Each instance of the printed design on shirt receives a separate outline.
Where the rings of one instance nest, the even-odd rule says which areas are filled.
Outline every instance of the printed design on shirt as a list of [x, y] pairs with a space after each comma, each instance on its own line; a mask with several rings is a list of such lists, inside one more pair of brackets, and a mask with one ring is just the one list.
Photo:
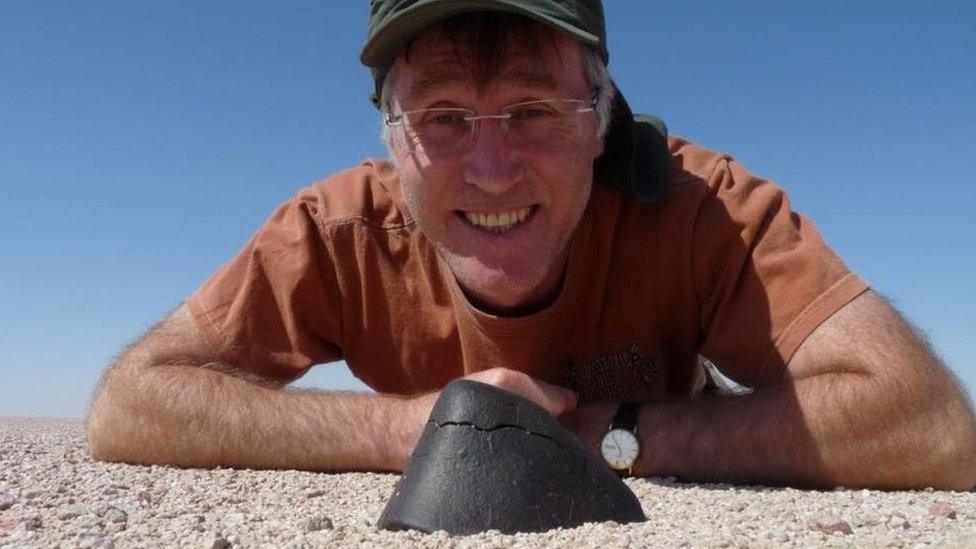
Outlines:
[[639, 345], [634, 344], [625, 350], [584, 360], [577, 363], [569, 360], [566, 365], [566, 386], [575, 391], [581, 400], [606, 400], [621, 401], [627, 399], [635, 399], [644, 400], [657, 395], [661, 386], [660, 373], [654, 362]]

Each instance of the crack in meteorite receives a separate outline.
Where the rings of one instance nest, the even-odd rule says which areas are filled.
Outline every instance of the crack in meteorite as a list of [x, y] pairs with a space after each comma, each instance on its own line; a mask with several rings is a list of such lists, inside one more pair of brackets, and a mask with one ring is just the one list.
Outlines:
[[480, 427], [470, 422], [449, 421], [439, 422], [435, 420], [431, 420], [427, 423], [433, 424], [439, 428], [450, 426], [456, 426], [469, 427], [482, 432], [491, 432], [503, 429], [515, 429], [523, 432], [529, 435], [541, 437], [551, 442], [560, 448], [567, 449], [566, 445], [562, 444], [554, 438], [548, 435], [530, 430], [518, 425], [501, 423], [489, 428]]

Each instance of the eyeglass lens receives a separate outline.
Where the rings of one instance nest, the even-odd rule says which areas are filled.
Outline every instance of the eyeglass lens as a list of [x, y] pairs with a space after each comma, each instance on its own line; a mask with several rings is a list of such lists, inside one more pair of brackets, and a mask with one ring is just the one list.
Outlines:
[[480, 125], [493, 120], [501, 124], [510, 145], [520, 147], [551, 146], [562, 143], [571, 143], [578, 136], [579, 126], [577, 114], [590, 110], [584, 102], [572, 100], [554, 100], [518, 104], [503, 109], [500, 115], [476, 116], [474, 112], [467, 109], [449, 108], [439, 108], [404, 112], [404, 129], [407, 136], [415, 144], [420, 146], [429, 154], [444, 154], [457, 152], [471, 145]]

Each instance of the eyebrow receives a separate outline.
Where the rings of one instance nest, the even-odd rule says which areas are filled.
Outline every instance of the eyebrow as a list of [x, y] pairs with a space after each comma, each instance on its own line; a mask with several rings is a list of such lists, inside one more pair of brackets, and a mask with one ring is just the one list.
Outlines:
[[[418, 80], [412, 84], [408, 90], [408, 97], [414, 101], [418, 101], [441, 87], [466, 81], [468, 78], [464, 71], [456, 70], [435, 70], [425, 74]], [[505, 72], [499, 79], [493, 79], [493, 82], [499, 81], [524, 87], [540, 89], [546, 91], [558, 91], [560, 87], [555, 77], [549, 74], [520, 70]], [[479, 96], [485, 89], [478, 89]]]

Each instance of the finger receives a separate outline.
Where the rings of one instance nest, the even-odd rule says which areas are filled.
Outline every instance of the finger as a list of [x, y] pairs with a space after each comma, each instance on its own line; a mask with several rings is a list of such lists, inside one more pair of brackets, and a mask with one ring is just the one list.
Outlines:
[[530, 382], [531, 390], [534, 394], [535, 398], [530, 396], [529, 398], [547, 410], [552, 416], [557, 416], [575, 408], [577, 401], [576, 393], [566, 388], [530, 378]]
[[503, 368], [496, 368], [468, 375], [467, 379], [484, 382], [524, 397], [543, 407], [551, 414], [556, 416], [574, 408], [577, 402], [576, 394], [569, 389], [541, 381], [521, 372]]

